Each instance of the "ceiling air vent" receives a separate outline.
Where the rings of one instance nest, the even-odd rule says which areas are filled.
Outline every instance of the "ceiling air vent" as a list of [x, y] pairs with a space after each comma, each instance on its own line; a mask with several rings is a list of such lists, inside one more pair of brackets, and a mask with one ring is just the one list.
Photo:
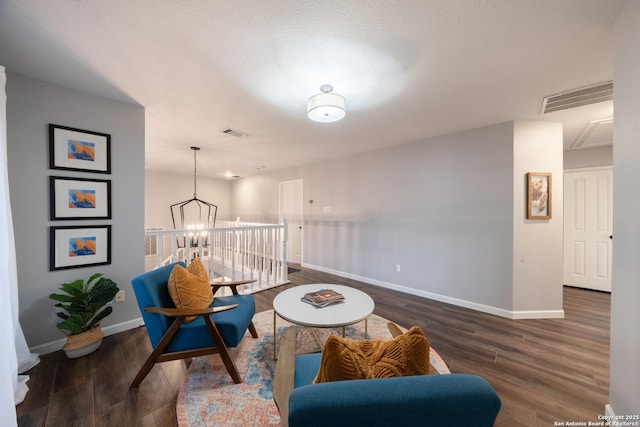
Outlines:
[[546, 97], [543, 99], [542, 110], [542, 114], [568, 109], [600, 102], [608, 101], [613, 99], [613, 81], [609, 81], [601, 84], [580, 88]]
[[250, 135], [248, 133], [240, 131], [230, 128], [226, 128], [220, 131], [223, 133], [234, 137], [241, 137], [248, 138]]

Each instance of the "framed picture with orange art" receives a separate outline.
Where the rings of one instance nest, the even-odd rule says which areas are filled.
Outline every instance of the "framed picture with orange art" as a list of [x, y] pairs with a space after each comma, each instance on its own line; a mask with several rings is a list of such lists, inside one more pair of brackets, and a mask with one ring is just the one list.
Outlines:
[[108, 134], [62, 126], [53, 124], [49, 124], [49, 147], [50, 169], [55, 169], [111, 174], [110, 151], [111, 136]]
[[87, 227], [67, 226], [50, 227], [49, 245], [50, 249], [50, 271], [74, 268], [111, 264], [111, 225], [100, 225]]
[[50, 196], [50, 220], [111, 219], [111, 203], [110, 205], [111, 184], [111, 180], [100, 180], [81, 178], [69, 178], [67, 177], [49, 176]]
[[552, 218], [552, 174], [547, 172], [529, 172], [527, 175], [527, 219], [539, 219], [544, 220]]

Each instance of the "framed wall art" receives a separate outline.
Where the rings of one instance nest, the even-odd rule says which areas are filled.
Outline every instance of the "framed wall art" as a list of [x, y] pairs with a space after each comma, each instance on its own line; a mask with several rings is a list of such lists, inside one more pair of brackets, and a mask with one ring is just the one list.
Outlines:
[[77, 178], [50, 176], [50, 220], [57, 220], [107, 219], [111, 219], [111, 180], [100, 180]]
[[67, 127], [53, 124], [49, 124], [49, 146], [50, 168], [55, 169], [69, 170], [110, 174], [110, 143], [111, 137], [107, 134]]
[[544, 172], [528, 172], [527, 177], [527, 219], [551, 219], [552, 215], [552, 174]]
[[70, 226], [50, 227], [50, 239], [49, 243], [50, 249], [50, 271], [110, 264], [111, 262], [111, 225], [103, 225], [101, 226], [84, 227]]

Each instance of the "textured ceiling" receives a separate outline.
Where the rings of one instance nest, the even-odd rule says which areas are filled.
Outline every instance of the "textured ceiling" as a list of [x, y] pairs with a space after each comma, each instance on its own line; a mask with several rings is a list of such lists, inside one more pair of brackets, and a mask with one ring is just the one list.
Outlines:
[[[612, 26], [625, 0], [497, 0], [297, 1], [55, 0], [0, 0], [0, 63], [12, 72], [146, 107], [146, 167], [151, 170], [188, 173], [192, 163], [191, 145], [199, 145], [198, 174], [222, 178], [227, 173], [246, 176], [517, 119], [561, 121], [565, 124], [565, 149], [569, 148], [591, 122], [613, 117], [612, 101], [544, 115], [539, 114], [543, 96], [613, 79]], [[347, 118], [331, 125], [311, 122], [306, 117], [306, 100], [327, 83], [347, 99]], [[598, 145], [612, 142], [606, 126], [599, 126]], [[229, 127], [251, 135], [246, 138], [235, 138], [220, 132]]]

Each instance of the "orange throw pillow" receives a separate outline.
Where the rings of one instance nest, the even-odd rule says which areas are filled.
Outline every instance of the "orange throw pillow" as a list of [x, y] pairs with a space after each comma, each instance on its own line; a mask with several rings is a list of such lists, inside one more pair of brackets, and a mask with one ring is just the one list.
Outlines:
[[192, 261], [187, 267], [187, 271], [193, 274], [201, 277], [209, 281], [208, 273], [206, 268], [199, 257], [195, 257]]
[[[172, 270], [167, 285], [169, 293], [174, 303], [177, 308], [198, 309], [209, 307], [213, 301], [213, 295], [207, 271], [200, 259], [196, 256], [186, 269], [180, 265], [176, 265]], [[187, 316], [184, 321], [189, 322], [197, 318], [199, 316]]]
[[313, 383], [345, 380], [378, 378], [419, 375], [429, 374], [429, 345], [428, 341], [419, 327], [414, 326], [405, 333], [387, 341], [373, 340], [353, 340], [333, 336], [329, 337], [322, 352], [322, 357], [319, 371]]

